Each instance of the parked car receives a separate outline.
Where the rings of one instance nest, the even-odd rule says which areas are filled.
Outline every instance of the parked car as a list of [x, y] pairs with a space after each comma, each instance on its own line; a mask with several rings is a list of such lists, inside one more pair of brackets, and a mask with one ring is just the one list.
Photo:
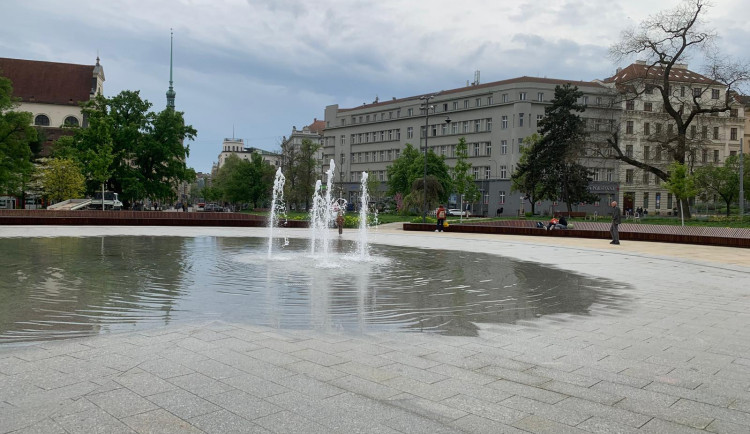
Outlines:
[[213, 203], [205, 204], [204, 211], [209, 212], [224, 212], [224, 208], [217, 204]]
[[[462, 211], [459, 209], [448, 209], [447, 211], [447, 215], [450, 216], [460, 216], [462, 215]], [[468, 217], [469, 216], [469, 212], [467, 211], [463, 211], [463, 215], [464, 217]]]

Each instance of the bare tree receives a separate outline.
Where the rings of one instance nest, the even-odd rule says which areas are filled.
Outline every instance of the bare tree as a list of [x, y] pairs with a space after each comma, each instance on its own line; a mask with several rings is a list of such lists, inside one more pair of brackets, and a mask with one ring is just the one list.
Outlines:
[[[748, 65], [719, 55], [715, 46], [716, 32], [707, 28], [702, 17], [708, 3], [704, 0], [684, 0], [677, 8], [657, 13], [644, 21], [637, 27], [623, 31], [621, 41], [610, 47], [610, 55], [617, 62], [634, 57], [642, 59], [606, 81], [613, 84], [618, 98], [626, 100], [626, 112], [633, 107], [627, 102], [644, 101], [644, 111], [651, 110], [660, 113], [662, 119], [648, 124], [648, 130], [640, 132], [649, 145], [650, 156], [643, 151], [635, 154], [628, 149], [623, 134], [634, 134], [635, 124], [626, 122], [619, 124], [608, 141], [611, 157], [650, 173], [663, 181], [669, 178], [667, 167], [673, 161], [693, 167], [697, 158], [712, 140], [718, 139], [714, 127], [726, 124], [727, 117], [719, 115], [739, 106], [736, 100], [737, 87], [748, 80]], [[700, 55], [708, 62], [703, 75], [688, 70], [686, 62], [694, 55]]]

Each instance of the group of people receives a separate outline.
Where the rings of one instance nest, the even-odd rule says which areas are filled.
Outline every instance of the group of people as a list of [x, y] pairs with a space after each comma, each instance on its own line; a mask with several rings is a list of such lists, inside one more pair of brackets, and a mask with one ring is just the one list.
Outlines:
[[564, 215], [560, 215], [559, 219], [553, 216], [549, 221], [546, 227], [544, 225], [542, 222], [537, 222], [536, 225], [539, 228], [547, 228], [545, 230], [560, 229], [567, 229], [568, 223]]

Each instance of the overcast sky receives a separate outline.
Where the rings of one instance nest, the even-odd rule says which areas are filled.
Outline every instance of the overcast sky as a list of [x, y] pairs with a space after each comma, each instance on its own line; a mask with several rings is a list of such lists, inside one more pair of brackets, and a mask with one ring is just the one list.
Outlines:
[[[678, 0], [460, 0], [158, 0], [66, 0], [2, 0], [3, 23], [0, 27], [0, 57], [84, 64], [93, 64], [98, 52], [106, 75], [105, 96], [112, 96], [123, 90], [137, 90], [159, 110], [165, 107], [169, 76], [170, 27], [174, 29], [174, 84], [177, 108], [198, 131], [197, 139], [190, 143], [189, 166], [207, 173], [219, 154], [224, 137], [244, 138], [246, 145], [276, 151], [283, 135], [289, 136], [293, 125], [299, 128], [323, 117], [325, 106], [353, 107], [378, 98], [404, 97], [464, 86], [479, 69], [483, 83], [526, 75], [576, 80], [589, 80], [611, 76], [617, 67], [607, 55], [609, 45], [618, 40], [623, 29], [633, 26], [657, 10], [674, 7]], [[715, 0], [705, 17], [721, 38], [718, 45], [726, 55], [746, 57], [750, 32], [746, 23], [746, 0]], [[689, 66], [700, 73], [697, 59]]]

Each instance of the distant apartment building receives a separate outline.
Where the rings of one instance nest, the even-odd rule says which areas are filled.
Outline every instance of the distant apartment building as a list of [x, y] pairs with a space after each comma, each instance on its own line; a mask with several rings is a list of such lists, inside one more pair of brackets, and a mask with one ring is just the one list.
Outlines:
[[86, 126], [87, 122], [82, 113], [80, 104], [92, 99], [98, 94], [102, 94], [105, 77], [98, 56], [94, 65], [85, 65], [5, 58], [0, 58], [0, 75], [10, 79], [13, 87], [13, 96], [20, 99], [20, 107], [16, 110], [30, 112], [33, 116], [33, 123], [43, 135], [43, 154], [49, 154], [51, 147], [58, 138], [69, 131], [62, 127], [67, 126]]
[[[332, 158], [336, 166], [336, 182], [347, 200], [356, 200], [362, 171], [382, 182], [387, 182], [387, 169], [408, 143], [423, 151], [426, 134], [428, 149], [444, 157], [451, 168], [456, 163], [456, 148], [459, 138], [465, 137], [468, 147], [468, 160], [476, 183], [481, 192], [481, 200], [471, 205], [473, 214], [492, 216], [499, 215], [517, 215], [521, 206], [521, 193], [512, 191], [511, 177], [519, 161], [524, 138], [538, 131], [538, 124], [554, 96], [555, 87], [569, 83], [578, 87], [584, 94], [580, 102], [588, 107], [582, 116], [592, 128], [614, 128], [611, 88], [602, 83], [531, 77], [521, 77], [485, 84], [474, 83], [465, 87], [437, 92], [431, 100], [427, 126], [421, 95], [370, 103], [351, 108], [341, 108], [336, 104], [325, 108], [325, 126], [323, 142], [323, 170]], [[606, 202], [617, 193], [616, 165], [614, 161], [593, 157], [582, 157], [584, 164], [596, 170], [597, 178], [591, 190], [601, 197], [600, 202], [584, 205], [592, 211], [606, 212]], [[563, 204], [541, 203], [549, 212], [552, 206]], [[457, 206], [458, 200], [454, 195], [450, 205]]]
[[314, 153], [313, 158], [320, 163], [316, 171], [322, 175], [323, 149], [322, 150], [323, 140], [323, 131], [325, 127], [325, 121], [314, 118], [314, 122], [309, 125], [305, 126], [300, 130], [296, 130], [296, 126], [292, 126], [292, 131], [289, 137], [284, 136], [281, 143], [282, 155], [282, 167], [285, 172], [288, 170], [289, 160], [294, 158], [293, 156], [299, 152], [304, 140], [309, 140], [314, 145], [318, 145], [319, 149]]
[[234, 155], [238, 157], [242, 160], [251, 161], [253, 154], [258, 154], [267, 162], [274, 167], [280, 167], [280, 156], [279, 154], [252, 147], [245, 147], [243, 139], [239, 138], [224, 138], [222, 145], [222, 150], [218, 156], [218, 164], [215, 165], [212, 170], [212, 174], [219, 170], [225, 163], [227, 158], [231, 155]]
[[[618, 136], [620, 147], [626, 155], [666, 171], [674, 160], [663, 143], [676, 135], [676, 125], [673, 118], [665, 112], [663, 98], [656, 86], [661, 85], [660, 77], [663, 72], [660, 68], [650, 67], [643, 62], [637, 62], [619, 70], [618, 73], [602, 82], [617, 92], [619, 109]], [[689, 70], [686, 64], [676, 64], [670, 73], [671, 91], [671, 103], [685, 121], [695, 103], [705, 108], [723, 107], [729, 97], [732, 110], [696, 116], [689, 125], [687, 132], [687, 141], [694, 152], [688, 154], [687, 163], [690, 167], [712, 164], [722, 164], [727, 157], [739, 153], [740, 140], [746, 132], [744, 106], [736, 95], [727, 95], [726, 86], [707, 77]], [[662, 187], [660, 179], [652, 173], [629, 164], [621, 163], [618, 168], [619, 191], [617, 196], [624, 210], [642, 208], [653, 214], [670, 215], [678, 206], [672, 194]]]

